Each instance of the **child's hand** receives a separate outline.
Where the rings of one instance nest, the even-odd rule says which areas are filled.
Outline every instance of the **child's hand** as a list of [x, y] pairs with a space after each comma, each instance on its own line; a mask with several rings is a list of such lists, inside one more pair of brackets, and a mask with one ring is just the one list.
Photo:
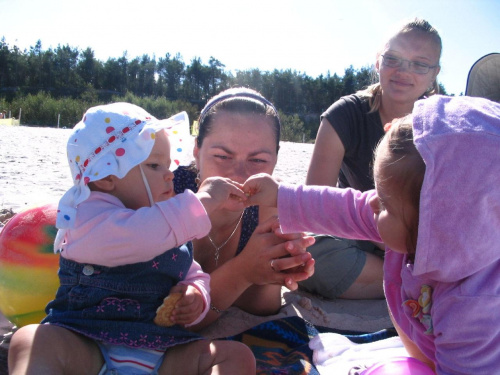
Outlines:
[[172, 287], [170, 293], [182, 293], [183, 297], [176, 304], [175, 308], [172, 312], [171, 319], [175, 324], [184, 325], [194, 322], [201, 314], [204, 308], [204, 300], [200, 291], [192, 285], [177, 285]]
[[277, 206], [277, 196], [279, 184], [273, 177], [267, 174], [262, 173], [250, 177], [243, 185], [243, 190], [248, 196], [246, 203], [247, 206], [256, 205], [275, 207]]
[[224, 208], [230, 210], [236, 211], [241, 210], [245, 207], [246, 196], [242, 189], [242, 185], [227, 178], [217, 177], [211, 177], [204, 180], [200, 186], [197, 195], [208, 214], [218, 209]]

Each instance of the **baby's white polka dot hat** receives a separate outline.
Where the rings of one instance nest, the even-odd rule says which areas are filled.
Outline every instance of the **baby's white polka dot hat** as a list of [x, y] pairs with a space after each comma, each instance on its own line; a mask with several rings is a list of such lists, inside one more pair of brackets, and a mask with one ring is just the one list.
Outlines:
[[59, 229], [73, 228], [77, 205], [86, 200], [90, 194], [88, 183], [112, 175], [122, 178], [134, 167], [146, 160], [152, 149], [157, 131], [165, 129], [168, 135], [171, 146], [172, 170], [181, 164], [186, 165], [191, 162], [194, 139], [190, 134], [188, 117], [186, 112], [179, 113], [165, 120], [159, 120], [140, 107], [129, 103], [118, 102], [110, 104], [93, 107], [87, 110], [82, 119], [74, 128], [67, 144], [67, 155], [74, 185], [64, 194], [59, 203], [56, 225]]

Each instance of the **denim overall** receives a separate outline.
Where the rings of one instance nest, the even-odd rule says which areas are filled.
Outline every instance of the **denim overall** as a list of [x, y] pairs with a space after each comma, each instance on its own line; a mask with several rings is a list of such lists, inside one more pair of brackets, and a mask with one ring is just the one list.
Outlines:
[[203, 337], [186, 330], [182, 326], [160, 327], [153, 322], [158, 307], [163, 303], [163, 299], [168, 295], [171, 288], [185, 277], [193, 260], [191, 242], [180, 247], [171, 249], [149, 261], [145, 262], [115, 267], [107, 267], [91, 264], [82, 264], [60, 257], [59, 279], [61, 284], [54, 300], [49, 303], [46, 308], [47, 315], [42, 322], [65, 327], [98, 341], [138, 348], [164, 350], [175, 345], [183, 344]]

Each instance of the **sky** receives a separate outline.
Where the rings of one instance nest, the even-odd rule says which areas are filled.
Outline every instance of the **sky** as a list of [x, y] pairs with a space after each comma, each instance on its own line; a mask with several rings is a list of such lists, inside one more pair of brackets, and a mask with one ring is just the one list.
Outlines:
[[179, 53], [187, 65], [197, 56], [206, 66], [211, 56], [223, 63], [226, 71], [247, 70], [257, 68], [262, 71], [283, 70], [291, 69], [314, 78], [328, 73], [343, 76], [345, 69], [352, 65], [354, 69], [373, 66], [376, 55], [392, 30], [403, 21], [416, 17], [424, 18], [439, 31], [443, 44], [439, 79], [449, 94], [459, 95], [465, 92], [468, 73], [474, 62], [487, 53], [500, 52], [500, 0], [256, 0], [252, 1], [232, 0], [78, 0], [0, 0], [1, 9], [0, 34], [10, 47], [16, 46], [27, 50], [41, 40], [43, 50], [66, 45], [83, 50], [90, 46], [96, 58], [104, 62], [109, 58], [119, 58], [126, 53], [129, 60], [145, 54], [158, 58]]

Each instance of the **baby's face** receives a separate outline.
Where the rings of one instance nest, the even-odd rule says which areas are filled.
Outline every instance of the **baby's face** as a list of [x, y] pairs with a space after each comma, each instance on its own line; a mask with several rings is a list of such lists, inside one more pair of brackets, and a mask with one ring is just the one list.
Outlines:
[[[170, 144], [166, 131], [162, 130], [155, 134], [155, 143], [149, 156], [141, 165], [143, 171], [149, 185], [154, 202], [158, 202], [167, 200], [175, 195], [173, 183], [174, 174], [169, 169], [171, 164], [170, 151]], [[126, 207], [133, 209], [150, 206], [150, 204], [145, 184], [143, 180], [139, 166], [136, 166], [122, 179], [116, 181], [114, 195], [118, 197]]]

